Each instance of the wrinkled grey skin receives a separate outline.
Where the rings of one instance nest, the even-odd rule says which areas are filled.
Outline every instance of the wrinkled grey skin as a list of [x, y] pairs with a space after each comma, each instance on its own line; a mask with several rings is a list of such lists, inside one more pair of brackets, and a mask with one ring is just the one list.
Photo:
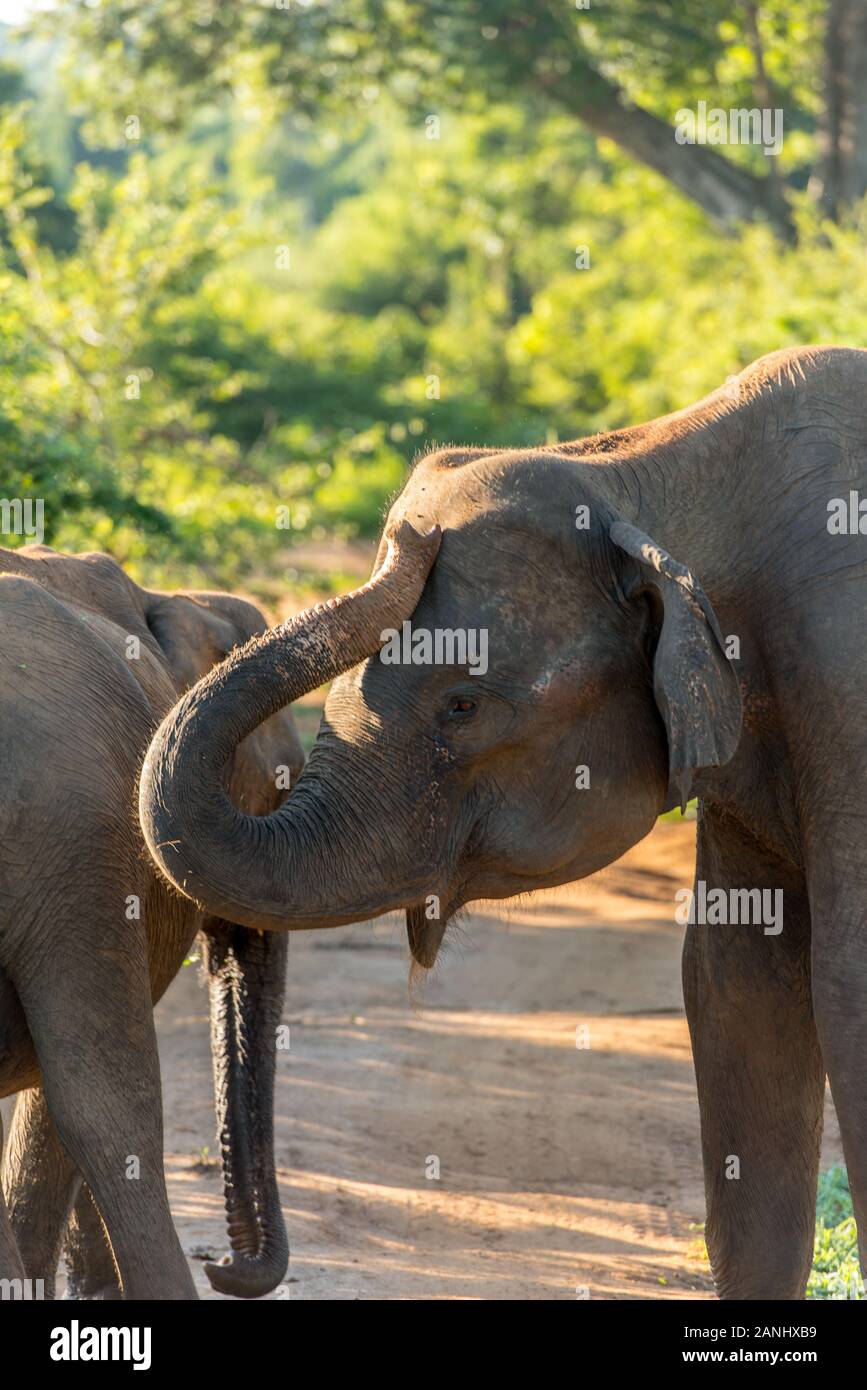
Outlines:
[[[0, 1276], [42, 1279], [50, 1298], [65, 1231], [70, 1295], [80, 1298], [195, 1298], [194, 1287], [170, 1218], [163, 1173], [161, 1096], [152, 1008], [178, 970], [201, 928], [210, 995], [215, 1084], [232, 1258], [207, 1270], [221, 1291], [254, 1297], [276, 1286], [285, 1273], [288, 1255], [273, 1166], [273, 1098], [275, 1035], [283, 1000], [286, 942], [201, 913], [157, 876], [144, 851], [134, 813], [139, 764], [157, 723], [183, 691], [265, 624], [253, 604], [217, 593], [166, 594], [142, 590], [107, 555], [66, 556], [36, 545], [15, 551], [0, 550], [0, 767], [0, 1096], [19, 1092], [3, 1174], [8, 1210], [0, 1197]], [[304, 757], [288, 710], [266, 723], [238, 749], [226, 771], [228, 793], [250, 815], [273, 811], [285, 795], [275, 786], [278, 765], [299, 773]], [[142, 904], [139, 920], [126, 916], [131, 894]], [[128, 1157], [140, 1160], [139, 1180], [127, 1178]]]
[[[650, 424], [566, 445], [527, 451], [447, 450], [421, 460], [389, 514], [390, 563], [366, 591], [300, 617], [229, 659], [184, 699], [163, 724], [146, 758], [139, 803], [146, 840], [165, 874], [211, 910], [271, 930], [330, 926], [404, 906], [414, 959], [431, 966], [449, 917], [463, 903], [577, 879], [608, 864], [648, 832], [661, 810], [699, 795], [698, 878], [711, 889], [778, 888], [784, 891], [784, 930], [767, 936], [762, 925], [689, 926], [682, 972], [699, 1089], [711, 1262], [720, 1297], [801, 1299], [811, 1259], [825, 1074], [836, 1100], [862, 1244], [867, 1234], [867, 927], [865, 656], [861, 630], [867, 603], [867, 538], [828, 533], [828, 502], [867, 485], [867, 352], [824, 348], [791, 350], [765, 357], [697, 405]], [[352, 663], [330, 692], [319, 738], [291, 802], [258, 825], [232, 811], [220, 788], [221, 769], [236, 740], [277, 707]], [[382, 631], [411, 616], [413, 628], [488, 628], [490, 670], [483, 676], [449, 666], [384, 665], [378, 655]], [[740, 657], [730, 662], [722, 644], [730, 634], [740, 639]], [[440, 898], [441, 917], [428, 920], [427, 895]], [[589, 789], [574, 786], [579, 764], [590, 769]], [[740, 1179], [725, 1176], [730, 1155], [740, 1159]], [[589, 529], [573, 524], [581, 505], [589, 507]]]

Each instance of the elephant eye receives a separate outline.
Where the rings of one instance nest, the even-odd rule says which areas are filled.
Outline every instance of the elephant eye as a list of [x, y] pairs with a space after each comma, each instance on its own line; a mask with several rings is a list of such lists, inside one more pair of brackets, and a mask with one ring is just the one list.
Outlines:
[[448, 701], [447, 713], [450, 718], [466, 718], [472, 714], [477, 708], [477, 701], [471, 697], [467, 696], [455, 696]]

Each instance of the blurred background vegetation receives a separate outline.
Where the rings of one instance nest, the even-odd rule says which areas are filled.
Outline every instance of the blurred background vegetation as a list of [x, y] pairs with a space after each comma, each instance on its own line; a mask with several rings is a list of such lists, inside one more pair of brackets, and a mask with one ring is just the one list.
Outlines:
[[[614, 7], [562, 0], [448, 0], [293, 0], [218, 6], [215, 0], [59, 0], [38, 14], [11, 0], [3, 12], [28, 21], [0, 32], [0, 495], [45, 498], [47, 543], [68, 549], [107, 548], [147, 583], [239, 586], [273, 601], [287, 588], [344, 583], [354, 551], [363, 554], [415, 453], [445, 443], [535, 445], [635, 422], [687, 404], [765, 351], [800, 342], [863, 344], [867, 293], [863, 156], [853, 138], [867, 102], [863, 8], [844, 1], [624, 0]], [[676, 110], [703, 100], [722, 108], [772, 105], [785, 111], [785, 143], [777, 160], [753, 146], [679, 146], [672, 136]]]

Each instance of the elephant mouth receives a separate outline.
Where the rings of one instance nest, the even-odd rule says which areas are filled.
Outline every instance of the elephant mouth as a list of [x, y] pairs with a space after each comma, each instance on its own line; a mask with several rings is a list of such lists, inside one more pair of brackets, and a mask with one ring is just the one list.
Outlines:
[[435, 912], [436, 899], [427, 898], [421, 903], [406, 907], [406, 919], [408, 942], [413, 961], [421, 968], [428, 970], [434, 966], [446, 929], [452, 909], [444, 906]]

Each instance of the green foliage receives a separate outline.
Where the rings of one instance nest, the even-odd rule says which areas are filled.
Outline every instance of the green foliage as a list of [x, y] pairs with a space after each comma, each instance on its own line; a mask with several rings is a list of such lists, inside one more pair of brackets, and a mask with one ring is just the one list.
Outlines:
[[176, 553], [207, 569], [209, 556], [201, 557], [201, 538], [191, 533], [188, 513], [196, 508], [187, 479], [203, 469], [221, 469], [232, 447], [205, 436], [196, 414], [140, 354], [149, 326], [179, 297], [198, 287], [227, 244], [230, 222], [203, 181], [188, 183], [183, 200], [164, 184], [157, 168], [139, 156], [117, 181], [84, 165], [78, 170], [69, 202], [76, 216], [76, 248], [70, 255], [60, 254], [40, 238], [36, 212], [51, 195], [35, 184], [22, 155], [26, 139], [25, 110], [13, 107], [0, 121], [0, 207], [5, 235], [0, 264], [3, 309], [0, 324], [0, 424], [3, 493], [41, 497], [48, 517], [48, 540], [61, 546], [110, 546], [122, 559], [155, 560]]
[[[71, 548], [110, 547], [138, 576], [159, 583], [249, 584], [289, 573], [296, 540], [376, 535], [384, 509], [418, 452], [445, 443], [530, 447], [646, 419], [688, 404], [765, 351], [801, 342], [862, 343], [867, 297], [861, 211], [837, 225], [821, 220], [805, 193], [795, 198], [799, 239], [788, 247], [761, 224], [727, 237], [660, 177], [588, 131], [534, 79], [501, 70], [502, 51], [480, 28], [515, 25], [513, 0], [450, 5], [431, 29], [418, 5], [352, 0], [338, 24], [323, 27], [324, 6], [194, 9], [166, 0], [151, 8], [106, 0], [62, 9], [77, 16], [78, 48], [23, 49], [37, 103], [20, 105], [22, 79], [8, 63], [0, 68], [0, 401], [0, 495], [45, 499], [50, 543]], [[753, 60], [725, 5], [686, 6], [675, 21], [666, 5], [630, 0], [625, 6], [569, 12], [556, 45], [578, 46], [646, 106], [670, 113], [691, 84], [714, 81], [733, 102], [747, 96]], [[811, 139], [818, 2], [791, 14], [775, 0], [762, 7], [766, 64]], [[471, 60], [481, 62], [476, 95], [426, 123], [420, 94], [448, 70], [450, 85]], [[559, 12], [545, 4], [517, 44], [535, 48]], [[74, 115], [61, 94], [87, 89], [88, 116]]]
[[[620, 0], [617, 5], [565, 4], [560, 0], [451, 0], [448, 5], [425, 0], [343, 0], [340, 6], [294, 0], [229, 8], [207, 0], [193, 8], [180, 0], [144, 7], [131, 0], [77, 0], [61, 10], [69, 31], [93, 61], [77, 66], [74, 85], [105, 139], [118, 138], [125, 111], [147, 109], [162, 123], [177, 124], [202, 100], [214, 101], [243, 87], [265, 91], [271, 103], [320, 122], [323, 112], [374, 106], [384, 93], [418, 116], [428, 109], [482, 110], [493, 101], [518, 99], [548, 110], [560, 103], [586, 105], [592, 101], [603, 72], [632, 98], [668, 117], [699, 88], [724, 94], [726, 105], [752, 105], [755, 62], [744, 10], [725, 0]], [[783, 0], [762, 0], [760, 17], [765, 66], [791, 121], [812, 129], [825, 0], [805, 0], [794, 8]], [[754, 150], [743, 149], [735, 157], [762, 159]]]
[[857, 1236], [846, 1168], [836, 1165], [820, 1175], [817, 1200], [817, 1223], [813, 1264], [807, 1287], [807, 1299], [847, 1299], [864, 1296], [859, 1264]]

